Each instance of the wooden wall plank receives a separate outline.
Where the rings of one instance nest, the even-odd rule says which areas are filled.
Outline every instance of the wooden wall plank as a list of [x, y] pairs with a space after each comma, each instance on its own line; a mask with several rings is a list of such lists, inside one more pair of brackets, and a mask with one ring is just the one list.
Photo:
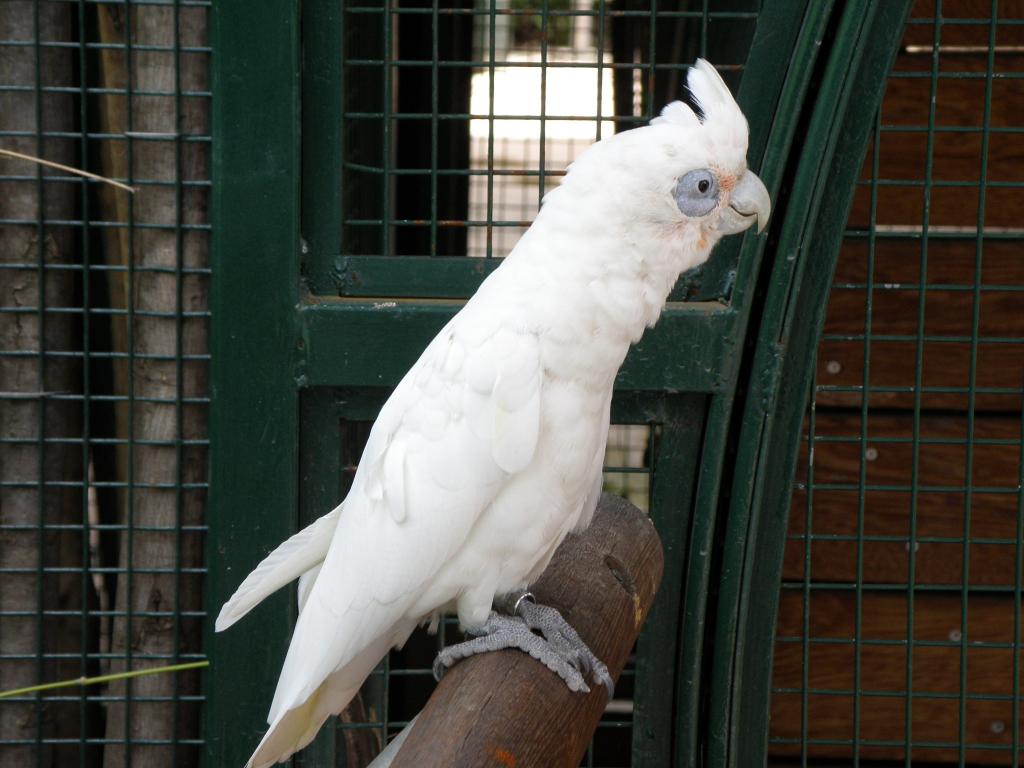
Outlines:
[[[808, 473], [808, 444], [804, 441], [791, 509], [774, 668], [770, 753], [776, 757], [877, 760], [1006, 765], [1011, 763], [1016, 564], [1024, 375], [1024, 230], [1019, 213], [1024, 209], [1024, 78], [1024, 25], [999, 24], [991, 92], [982, 238], [978, 233], [991, 1], [943, 0], [937, 98], [931, 100], [935, 0], [915, 0], [911, 16], [923, 22], [908, 26], [883, 99], [875, 184], [874, 145], [865, 156], [832, 289], [824, 334], [818, 350], [813, 474]], [[961, 589], [967, 585], [965, 751], [960, 754]], [[907, 656], [909, 547], [914, 547], [914, 640]], [[1024, 0], [1002, 0], [999, 19], [1024, 19]], [[975, 413], [971, 477], [967, 477], [968, 408]], [[922, 339], [921, 393], [915, 396], [918, 338]], [[916, 481], [916, 542], [910, 543], [912, 491]], [[913, 444], [915, 407], [921, 412], [920, 445]], [[860, 588], [861, 643], [853, 643]], [[862, 410], [867, 405], [867, 442], [860, 442]], [[855, 687], [859, 692], [859, 731], [855, 734]], [[976, 366], [976, 392], [968, 394], [972, 364]], [[907, 697], [907, 668], [912, 660], [912, 698]], [[912, 750], [906, 753], [908, 704]], [[805, 577], [813, 587], [806, 605], [803, 589]], [[933, 107], [935, 130], [929, 141], [929, 120]], [[973, 326], [977, 290], [978, 328]]]
[[[906, 583], [909, 548], [913, 447], [913, 419], [909, 414], [871, 413], [868, 423], [868, 440], [863, 449], [859, 441], [860, 421], [859, 413], [819, 411], [816, 418], [813, 512], [809, 553], [812, 581], [853, 582], [857, 576], [858, 513], [863, 495], [864, 517], [863, 572], [866, 583]], [[961, 415], [924, 416], [921, 426], [922, 443], [919, 448], [915, 575], [916, 583], [960, 586], [963, 579], [963, 541], [966, 501], [964, 493], [967, 419]], [[1014, 585], [1017, 523], [1020, 420], [995, 416], [978, 416], [975, 422], [973, 457], [973, 490], [970, 509], [969, 584], [976, 586], [1010, 586]], [[805, 519], [808, 490], [801, 485], [793, 495], [783, 575], [786, 580], [803, 580], [808, 556]], [[803, 442], [797, 478], [806, 483], [808, 447]], [[858, 486], [862, 450], [865, 457], [867, 490]]]
[[[888, 745], [860, 745], [862, 759], [903, 760], [907, 699], [906, 692], [907, 644], [907, 601], [901, 594], [867, 592], [863, 595], [861, 644], [836, 642], [854, 639], [855, 595], [849, 592], [826, 590], [812, 592], [808, 614], [811, 641], [807, 648], [808, 688], [808, 755], [819, 758], [850, 756], [852, 745], [814, 742], [853, 740], [855, 654], [860, 653], [860, 740], [871, 742], [896, 742]], [[958, 594], [918, 594], [914, 604], [915, 631], [913, 661], [912, 739], [916, 743], [943, 743], [951, 746], [914, 748], [912, 759], [923, 762], [954, 762], [959, 758], [956, 746], [959, 721], [961, 606]], [[1001, 596], [972, 596], [969, 601], [967, 637], [971, 645], [966, 651], [968, 700], [966, 704], [967, 762], [978, 764], [1010, 764], [1011, 722], [1013, 611], [1012, 600]], [[804, 594], [789, 590], [782, 597], [774, 667], [771, 739], [799, 740], [801, 736], [802, 680], [805, 649], [799, 640], [804, 624]], [[774, 743], [771, 751], [777, 755], [799, 755], [799, 743]]]

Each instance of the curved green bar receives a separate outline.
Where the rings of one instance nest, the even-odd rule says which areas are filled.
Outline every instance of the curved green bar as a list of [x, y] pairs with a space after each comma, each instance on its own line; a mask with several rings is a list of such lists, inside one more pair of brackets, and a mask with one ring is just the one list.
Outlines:
[[[798, 3], [770, 0], [763, 6], [737, 97], [751, 125], [749, 157], [776, 201], [797, 130], [800, 107], [807, 99], [811, 73], [833, 8], [833, 2]], [[733, 373], [725, 393], [715, 396], [710, 404], [699, 470], [699, 479], [688, 552], [677, 671], [674, 765], [697, 766], [705, 738], [700, 705], [706, 666], [704, 640], [710, 586], [714, 564], [713, 540], [717, 528], [720, 492], [739, 370], [739, 354], [731, 366]], [[748, 332], [753, 295], [764, 254], [766, 238], [748, 235], [742, 243], [732, 304], [739, 317], [735, 332], [740, 339]]]

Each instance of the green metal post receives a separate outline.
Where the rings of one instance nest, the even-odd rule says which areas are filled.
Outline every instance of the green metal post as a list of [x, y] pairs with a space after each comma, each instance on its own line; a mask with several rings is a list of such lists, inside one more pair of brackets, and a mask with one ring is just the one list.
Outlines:
[[[294, 374], [297, 339], [294, 322], [299, 282], [299, 3], [290, 2], [261, 5], [238, 0], [224, 0], [213, 7], [214, 85], [217, 96], [214, 103], [213, 272], [211, 451], [208, 551], [209, 575], [206, 585], [208, 673], [205, 764], [211, 766], [243, 765], [257, 742], [286, 646], [286, 632], [293, 613], [291, 592], [271, 598], [247, 619], [248, 628], [213, 635], [212, 622], [222, 603], [273, 544], [293, 533], [297, 523], [298, 396]], [[252, 627], [259, 625], [271, 628], [254, 634]]]
[[311, 292], [333, 294], [332, 266], [342, 248], [342, 185], [338, 183], [337, 172], [342, 164], [342, 87], [342, 64], [344, 52], [342, 47], [341, 2], [327, 0], [304, 0], [301, 13], [316, 22], [302, 25], [302, 78], [301, 89], [302, 142], [301, 225], [304, 277]]

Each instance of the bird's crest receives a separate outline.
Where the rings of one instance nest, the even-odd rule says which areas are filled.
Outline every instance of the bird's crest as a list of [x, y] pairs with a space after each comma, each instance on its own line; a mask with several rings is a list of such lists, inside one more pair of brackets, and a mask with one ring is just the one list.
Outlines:
[[727, 85], [714, 67], [704, 59], [698, 59], [688, 72], [686, 86], [692, 106], [683, 101], [674, 101], [665, 106], [660, 115], [651, 121], [651, 125], [666, 124], [689, 128], [704, 126], [713, 130], [719, 139], [729, 143], [741, 144], [744, 155], [746, 148], [747, 122]]

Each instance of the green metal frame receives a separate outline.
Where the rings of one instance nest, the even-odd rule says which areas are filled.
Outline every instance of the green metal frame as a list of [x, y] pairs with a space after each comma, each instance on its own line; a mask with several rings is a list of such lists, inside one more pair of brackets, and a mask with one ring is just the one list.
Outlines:
[[[771, 654], [782, 548], [797, 441], [828, 284], [868, 130], [909, 2], [896, 0], [846, 4], [765, 0], [738, 97], [752, 125], [750, 156], [777, 201], [770, 240], [751, 235], [716, 258], [737, 268], [727, 300], [671, 303], [659, 325], [631, 353], [617, 382], [616, 420], [665, 424], [657, 461], [669, 468], [654, 477], [652, 512], [666, 543], [666, 578], [638, 649], [632, 757], [636, 766], [764, 764]], [[342, 79], [337, 3], [319, 0], [264, 6], [229, 0], [214, 7], [215, 90], [212, 450], [207, 608], [212, 615], [253, 565], [307, 516], [320, 513], [336, 500], [339, 438], [331, 423], [371, 418], [380, 399], [494, 264], [490, 259], [354, 257], [341, 255], [343, 190], [337, 179], [344, 139], [331, 132], [340, 123]], [[294, 608], [290, 589], [259, 607], [245, 628], [206, 637], [209, 657], [206, 764], [243, 764], [262, 727]], [[320, 739], [309, 761], [325, 765], [335, 750], [330, 739]], [[369, 399], [344, 393], [377, 391]]]
[[[213, 5], [212, 18], [214, 109], [213, 255], [211, 362], [211, 456], [207, 551], [209, 570], [204, 597], [208, 615], [214, 616], [241, 579], [272, 545], [294, 533], [298, 520], [298, 391], [293, 374], [298, 353], [295, 315], [299, 286], [299, 19], [297, 3], [263, 4], [224, 2]], [[270, 629], [257, 633], [214, 634], [209, 620], [204, 644], [212, 662], [206, 681], [209, 698], [205, 717], [206, 765], [244, 765], [261, 728], [288, 642], [284, 629], [292, 622], [294, 593], [287, 589], [257, 608], [252, 622]]]

